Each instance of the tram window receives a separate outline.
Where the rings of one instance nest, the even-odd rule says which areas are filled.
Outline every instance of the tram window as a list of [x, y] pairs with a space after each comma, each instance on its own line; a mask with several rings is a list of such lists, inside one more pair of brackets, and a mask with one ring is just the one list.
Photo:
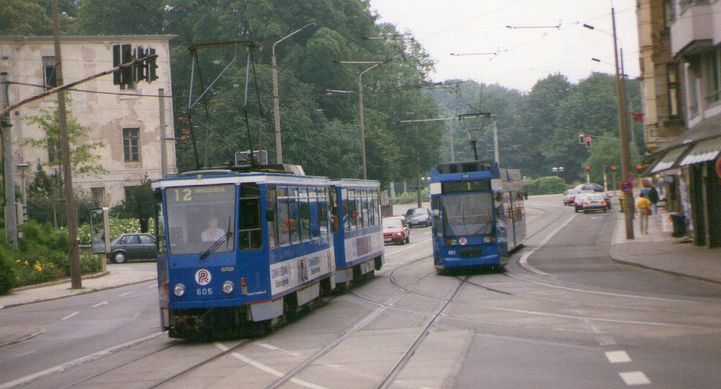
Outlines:
[[317, 239], [319, 236], [319, 209], [318, 188], [313, 187], [308, 189], [309, 197], [310, 223], [310, 231], [311, 239]]
[[362, 193], [362, 199], [361, 197], [362, 203], [362, 223], [364, 228], [367, 228], [369, 225], [369, 197], [368, 192], [364, 190]]
[[156, 243], [157, 249], [159, 254], [165, 254], [166, 250], [165, 229], [163, 215], [162, 199], [159, 191], [155, 191], [154, 196], [156, 200], [155, 207], [155, 231]]
[[277, 213], [278, 239], [278, 245], [285, 245], [289, 243], [290, 239], [290, 230], [289, 226], [290, 222], [289, 215], [289, 208], [287, 191], [287, 187], [279, 187], [278, 190]]
[[433, 225], [436, 226], [436, 236], [441, 237], [443, 236], [443, 230], [441, 222], [441, 196], [436, 196], [431, 198], [431, 207], [433, 211]]
[[299, 196], [299, 217], [300, 223], [299, 227], [302, 241], [306, 241], [310, 240], [310, 210], [308, 192], [306, 188], [301, 188], [298, 190]]
[[332, 229], [333, 233], [339, 232], [339, 205], [337, 201], [337, 196], [336, 187], [332, 186], [330, 188], [328, 199], [330, 203], [331, 214], [332, 222]]
[[238, 232], [239, 240], [239, 246], [241, 250], [253, 249], [261, 247], [262, 240], [261, 238], [260, 199], [258, 185], [254, 184], [245, 184], [241, 185], [240, 196], [239, 217], [239, 228]]
[[357, 200], [356, 196], [356, 192], [353, 192], [352, 196], [349, 202], [349, 216], [350, 230], [352, 231], [357, 230], [358, 226], [357, 227], [359, 215], [360, 210], [358, 198]]
[[266, 216], [268, 235], [269, 245], [273, 247], [278, 245], [277, 225], [276, 220], [277, 220], [276, 213], [276, 190], [272, 187], [268, 187], [267, 190]]
[[442, 205], [443, 213], [444, 231], [447, 236], [463, 236], [487, 234], [491, 233], [493, 229], [493, 220], [491, 200], [492, 193], [482, 192], [480, 193], [472, 193], [444, 196]]
[[343, 223], [345, 231], [350, 231], [352, 222], [352, 199], [349, 197], [352, 195], [352, 191], [343, 189], [342, 198]]
[[[321, 237], [326, 237], [328, 233], [328, 199], [327, 190], [324, 188], [320, 188], [318, 192], [318, 211], [319, 231]], [[334, 211], [335, 215], [333, 216], [334, 224], [334, 232], [338, 231], [337, 230], [337, 207], [334, 207]], [[332, 193], [332, 198], [334, 198], [334, 191], [330, 193]]]
[[290, 240], [291, 244], [299, 242], [300, 239], [298, 221], [299, 223], [299, 209], [298, 188], [294, 187], [288, 187], [288, 216], [286, 224], [288, 225]]

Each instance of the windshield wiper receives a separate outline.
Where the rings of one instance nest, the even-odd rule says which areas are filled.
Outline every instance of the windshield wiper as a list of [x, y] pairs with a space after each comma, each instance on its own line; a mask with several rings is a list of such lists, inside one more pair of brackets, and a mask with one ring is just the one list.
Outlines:
[[211, 254], [216, 251], [225, 242], [229, 242], [230, 237], [233, 235], [231, 231], [229, 231], [212, 243], [209, 248], [202, 253], [200, 255], [200, 260], [204, 260]]

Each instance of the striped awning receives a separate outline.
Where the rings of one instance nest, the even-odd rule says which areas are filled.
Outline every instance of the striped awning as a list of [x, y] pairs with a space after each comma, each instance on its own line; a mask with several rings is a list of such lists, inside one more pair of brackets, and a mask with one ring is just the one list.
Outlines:
[[713, 160], [718, 156], [721, 151], [721, 137], [702, 140], [694, 146], [683, 158], [679, 165], [682, 166], [705, 162]]
[[690, 146], [684, 146], [682, 147], [674, 148], [669, 151], [659, 159], [650, 171], [651, 175], [657, 173], [670, 169], [674, 167], [681, 156]]

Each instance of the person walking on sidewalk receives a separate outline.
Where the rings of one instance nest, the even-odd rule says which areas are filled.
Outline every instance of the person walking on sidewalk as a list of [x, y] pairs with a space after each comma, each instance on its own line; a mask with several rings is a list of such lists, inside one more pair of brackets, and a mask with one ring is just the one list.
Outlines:
[[651, 201], [647, 198], [645, 193], [641, 192], [639, 197], [636, 202], [635, 207], [639, 213], [640, 227], [640, 232], [643, 234], [648, 234], [648, 217], [651, 212]]
[[648, 198], [651, 203], [653, 212], [653, 214], [657, 214], [657, 204], [659, 200], [659, 194], [655, 187], [652, 186], [649, 190], [648, 194]]

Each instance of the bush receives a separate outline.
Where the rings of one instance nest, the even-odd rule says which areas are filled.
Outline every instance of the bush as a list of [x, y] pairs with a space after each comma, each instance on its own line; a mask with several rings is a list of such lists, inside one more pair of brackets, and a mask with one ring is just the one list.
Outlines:
[[[417, 202], [417, 192], [413, 191], [408, 191], [410, 192], [405, 192], [397, 196], [394, 200], [394, 204], [411, 204]], [[429, 189], [427, 188], [421, 190], [421, 198], [422, 202], [429, 202], [430, 200]]]
[[566, 184], [562, 178], [555, 176], [546, 176], [524, 182], [524, 189], [531, 195], [556, 194], [565, 192]]
[[4, 294], [16, 286], [17, 280], [15, 271], [14, 266], [10, 258], [2, 247], [0, 247], [0, 294]]
[[[110, 240], [112, 240], [124, 233], [137, 233], [141, 232], [140, 223], [138, 219], [119, 218], [110, 216]], [[81, 244], [91, 244], [91, 237], [90, 224], [83, 224], [79, 226], [78, 233], [78, 237]], [[154, 228], [155, 224], [152, 218], [150, 220], [150, 234], [154, 233]]]

